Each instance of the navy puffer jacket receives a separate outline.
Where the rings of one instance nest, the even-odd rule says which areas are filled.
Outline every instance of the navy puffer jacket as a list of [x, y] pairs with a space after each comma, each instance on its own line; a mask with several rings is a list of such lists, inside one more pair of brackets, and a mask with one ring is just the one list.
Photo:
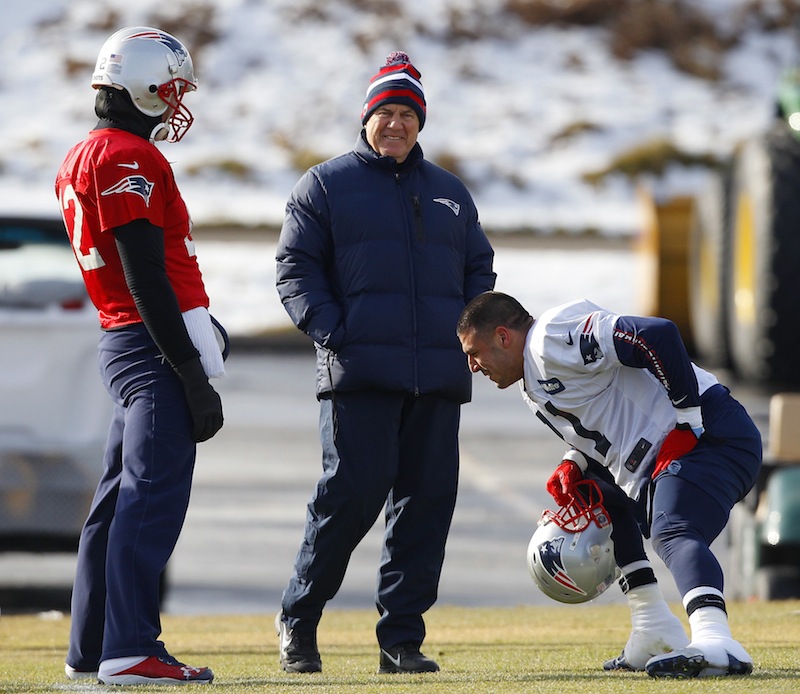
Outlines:
[[276, 255], [278, 293], [294, 324], [314, 340], [317, 352], [317, 396], [332, 390], [379, 390], [438, 395], [463, 403], [471, 398], [471, 376], [454, 330], [463, 307], [473, 297], [494, 287], [493, 251], [479, 224], [477, 210], [466, 188], [457, 177], [425, 160], [418, 143], [400, 167], [393, 158], [380, 156], [369, 147], [362, 133], [354, 150], [313, 167], [301, 178], [290, 195]]

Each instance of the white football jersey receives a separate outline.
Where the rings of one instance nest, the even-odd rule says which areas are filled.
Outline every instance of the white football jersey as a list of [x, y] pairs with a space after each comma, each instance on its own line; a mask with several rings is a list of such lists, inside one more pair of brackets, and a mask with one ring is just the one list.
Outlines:
[[[665, 437], [676, 425], [676, 412], [664, 386], [648, 369], [628, 367], [620, 362], [614, 343], [614, 327], [620, 317], [586, 300], [578, 300], [546, 311], [535, 322], [527, 336], [524, 354], [524, 377], [520, 385], [524, 399], [537, 415], [572, 447], [609, 469], [618, 485], [635, 500], [646, 483], [656, 455]], [[713, 375], [692, 364], [701, 394], [718, 381]]]

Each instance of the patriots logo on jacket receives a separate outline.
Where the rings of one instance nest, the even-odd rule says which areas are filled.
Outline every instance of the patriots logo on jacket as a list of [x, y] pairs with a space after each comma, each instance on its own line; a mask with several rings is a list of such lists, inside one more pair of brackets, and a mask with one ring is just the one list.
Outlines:
[[458, 216], [460, 211], [460, 204], [450, 199], [446, 198], [434, 198], [433, 201], [444, 205], [451, 209], [456, 216]]
[[594, 325], [594, 314], [591, 314], [582, 327], [579, 343], [580, 351], [585, 365], [595, 362], [603, 358], [603, 354], [593, 333]]
[[565, 571], [561, 557], [562, 546], [565, 538], [562, 536], [546, 541], [539, 548], [539, 554], [542, 566], [547, 572], [556, 582], [570, 590], [581, 595], [586, 595], [586, 592], [581, 589], [571, 578]]
[[144, 176], [138, 175], [132, 175], [124, 178], [102, 192], [101, 195], [106, 196], [115, 194], [132, 193], [139, 195], [144, 199], [147, 206], [149, 207], [150, 198], [155, 184], [147, 180]]

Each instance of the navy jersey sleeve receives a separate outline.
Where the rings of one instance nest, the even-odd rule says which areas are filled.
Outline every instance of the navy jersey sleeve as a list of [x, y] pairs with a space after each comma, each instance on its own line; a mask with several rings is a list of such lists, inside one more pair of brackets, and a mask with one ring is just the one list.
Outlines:
[[680, 409], [698, 407], [700, 403], [696, 376], [687, 351], [677, 327], [673, 322], [662, 318], [650, 317], [620, 316], [616, 322], [613, 334], [614, 344], [618, 358], [623, 365], [635, 368], [645, 368], [655, 376], [664, 387], [674, 407]]

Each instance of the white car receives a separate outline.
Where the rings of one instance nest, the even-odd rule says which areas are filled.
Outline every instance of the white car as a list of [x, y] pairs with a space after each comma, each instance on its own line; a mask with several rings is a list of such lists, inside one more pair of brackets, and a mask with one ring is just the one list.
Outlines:
[[61, 219], [0, 217], [0, 551], [74, 551], [102, 469], [102, 455], [112, 408], [99, 376], [96, 353], [100, 330], [97, 313], [90, 302]]

